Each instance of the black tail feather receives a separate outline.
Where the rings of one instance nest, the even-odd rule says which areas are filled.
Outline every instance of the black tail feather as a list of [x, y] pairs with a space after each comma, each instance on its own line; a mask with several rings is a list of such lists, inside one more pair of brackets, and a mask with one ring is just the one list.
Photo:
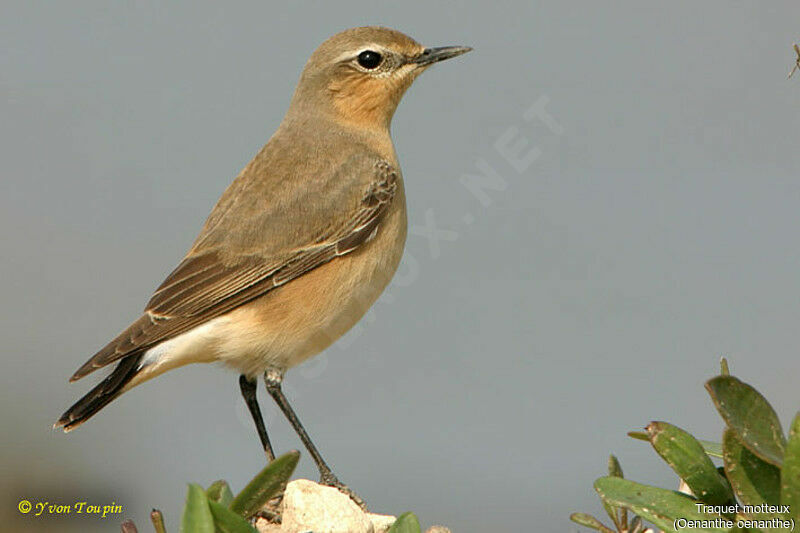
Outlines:
[[62, 427], [66, 433], [78, 426], [93, 416], [114, 399], [121, 394], [124, 387], [136, 374], [139, 369], [139, 363], [142, 355], [135, 355], [123, 358], [109, 375], [65, 412], [56, 423], [54, 427]]

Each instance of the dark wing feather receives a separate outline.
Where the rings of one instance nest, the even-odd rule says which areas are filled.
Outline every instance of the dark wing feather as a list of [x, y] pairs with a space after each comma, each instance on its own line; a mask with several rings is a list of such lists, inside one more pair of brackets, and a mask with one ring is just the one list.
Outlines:
[[280, 257], [247, 256], [239, 258], [233, 263], [226, 263], [217, 251], [211, 251], [187, 257], [167, 278], [156, 291], [147, 306], [145, 314], [77, 370], [70, 380], [77, 380], [95, 370], [127, 356], [141, 353], [159, 343], [181, 334], [205, 322], [263, 295], [272, 289], [288, 282], [319, 266], [356, 249], [373, 237], [395, 195], [397, 184], [397, 173], [388, 163], [381, 162], [376, 165], [375, 178], [365, 193], [358, 208], [337, 227], [329, 230], [317, 240]]

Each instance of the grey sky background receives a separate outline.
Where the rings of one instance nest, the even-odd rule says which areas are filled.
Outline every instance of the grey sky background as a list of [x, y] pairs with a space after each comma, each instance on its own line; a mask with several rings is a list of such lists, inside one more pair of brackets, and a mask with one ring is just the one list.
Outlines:
[[[284, 113], [301, 68], [315, 46], [338, 30], [367, 23], [392, 26], [431, 46], [466, 43], [476, 51], [430, 69], [412, 87], [395, 115], [393, 134], [406, 179], [411, 229], [404, 262], [395, 282], [363, 323], [320, 357], [287, 374], [286, 388], [300, 416], [338, 475], [364, 497], [376, 513], [416, 512], [424, 524], [443, 523], [457, 532], [577, 530], [567, 519], [570, 511], [602, 512], [591, 487], [614, 451], [630, 479], [671, 486], [675, 479], [648, 446], [624, 435], [654, 420], [669, 420], [704, 438], [719, 439], [722, 426], [701, 384], [718, 370], [718, 356], [727, 354], [734, 374], [759, 387], [787, 422], [800, 404], [797, 389], [800, 306], [799, 186], [800, 79], [786, 80], [800, 32], [800, 6], [795, 2], [539, 2], [476, 3], [296, 2], [280, 6], [263, 2], [81, 3], [4, 2], [0, 19], [0, 264], [2, 364], [0, 390], [2, 523], [18, 518], [18, 500], [123, 504], [125, 514], [104, 520], [28, 518], [11, 526], [15, 530], [116, 531], [123, 517], [133, 517], [145, 532], [150, 507], [160, 507], [176, 532], [187, 483], [227, 479], [237, 491], [264, 463], [233, 372], [199, 364], [166, 375], [127, 394], [68, 437], [50, 430], [51, 423], [92, 383], [66, 384], [70, 373], [139, 314], [152, 291], [183, 256], [218, 196], [273, 132]], [[279, 452], [302, 446], [263, 394], [272, 440]], [[476, 196], [461, 182], [483, 164], [492, 167], [506, 188]], [[539, 156], [513, 166], [496, 145], [524, 139]], [[553, 120], [526, 119], [524, 113], [538, 102]], [[314, 465], [304, 453], [297, 475], [316, 478]], [[423, 234], [432, 219], [440, 232], [437, 246]]]

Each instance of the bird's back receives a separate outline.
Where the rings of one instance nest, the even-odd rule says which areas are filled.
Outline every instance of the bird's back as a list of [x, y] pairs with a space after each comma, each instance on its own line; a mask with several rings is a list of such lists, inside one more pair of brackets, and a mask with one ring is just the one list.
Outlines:
[[367, 190], [374, 178], [373, 170], [376, 163], [383, 161], [397, 167], [396, 157], [390, 139], [379, 139], [333, 125], [322, 118], [297, 123], [283, 124], [270, 140], [241, 172], [221, 196], [192, 247], [190, 254], [196, 254], [215, 249], [228, 253], [252, 253], [270, 257], [280, 256], [295, 249], [298, 243], [311, 242], [328, 227], [334, 227], [357, 207], [360, 196], [352, 194], [354, 189]]

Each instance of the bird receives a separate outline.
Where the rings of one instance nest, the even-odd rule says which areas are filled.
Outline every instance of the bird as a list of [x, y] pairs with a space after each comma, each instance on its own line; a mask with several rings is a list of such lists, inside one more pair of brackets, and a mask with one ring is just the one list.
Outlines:
[[332, 473], [280, 388], [286, 371], [327, 348], [358, 322], [390, 282], [402, 258], [407, 232], [406, 204], [402, 174], [390, 134], [391, 121], [400, 100], [413, 81], [431, 65], [470, 51], [466, 46], [426, 47], [399, 31], [378, 25], [343, 30], [322, 43], [306, 62], [287, 111], [274, 134], [224, 191], [185, 257], [155, 291], [140, 317], [87, 361], [69, 378], [72, 383], [105, 366], [115, 364], [111, 372], [60, 417], [54, 426], [69, 432], [82, 424], [123, 393], [167, 371], [192, 363], [220, 362], [239, 372], [239, 388], [269, 461], [275, 458], [256, 397], [258, 378], [262, 375], [268, 392], [293, 427], [319, 469], [321, 483], [338, 488], [363, 506], [363, 501]]

